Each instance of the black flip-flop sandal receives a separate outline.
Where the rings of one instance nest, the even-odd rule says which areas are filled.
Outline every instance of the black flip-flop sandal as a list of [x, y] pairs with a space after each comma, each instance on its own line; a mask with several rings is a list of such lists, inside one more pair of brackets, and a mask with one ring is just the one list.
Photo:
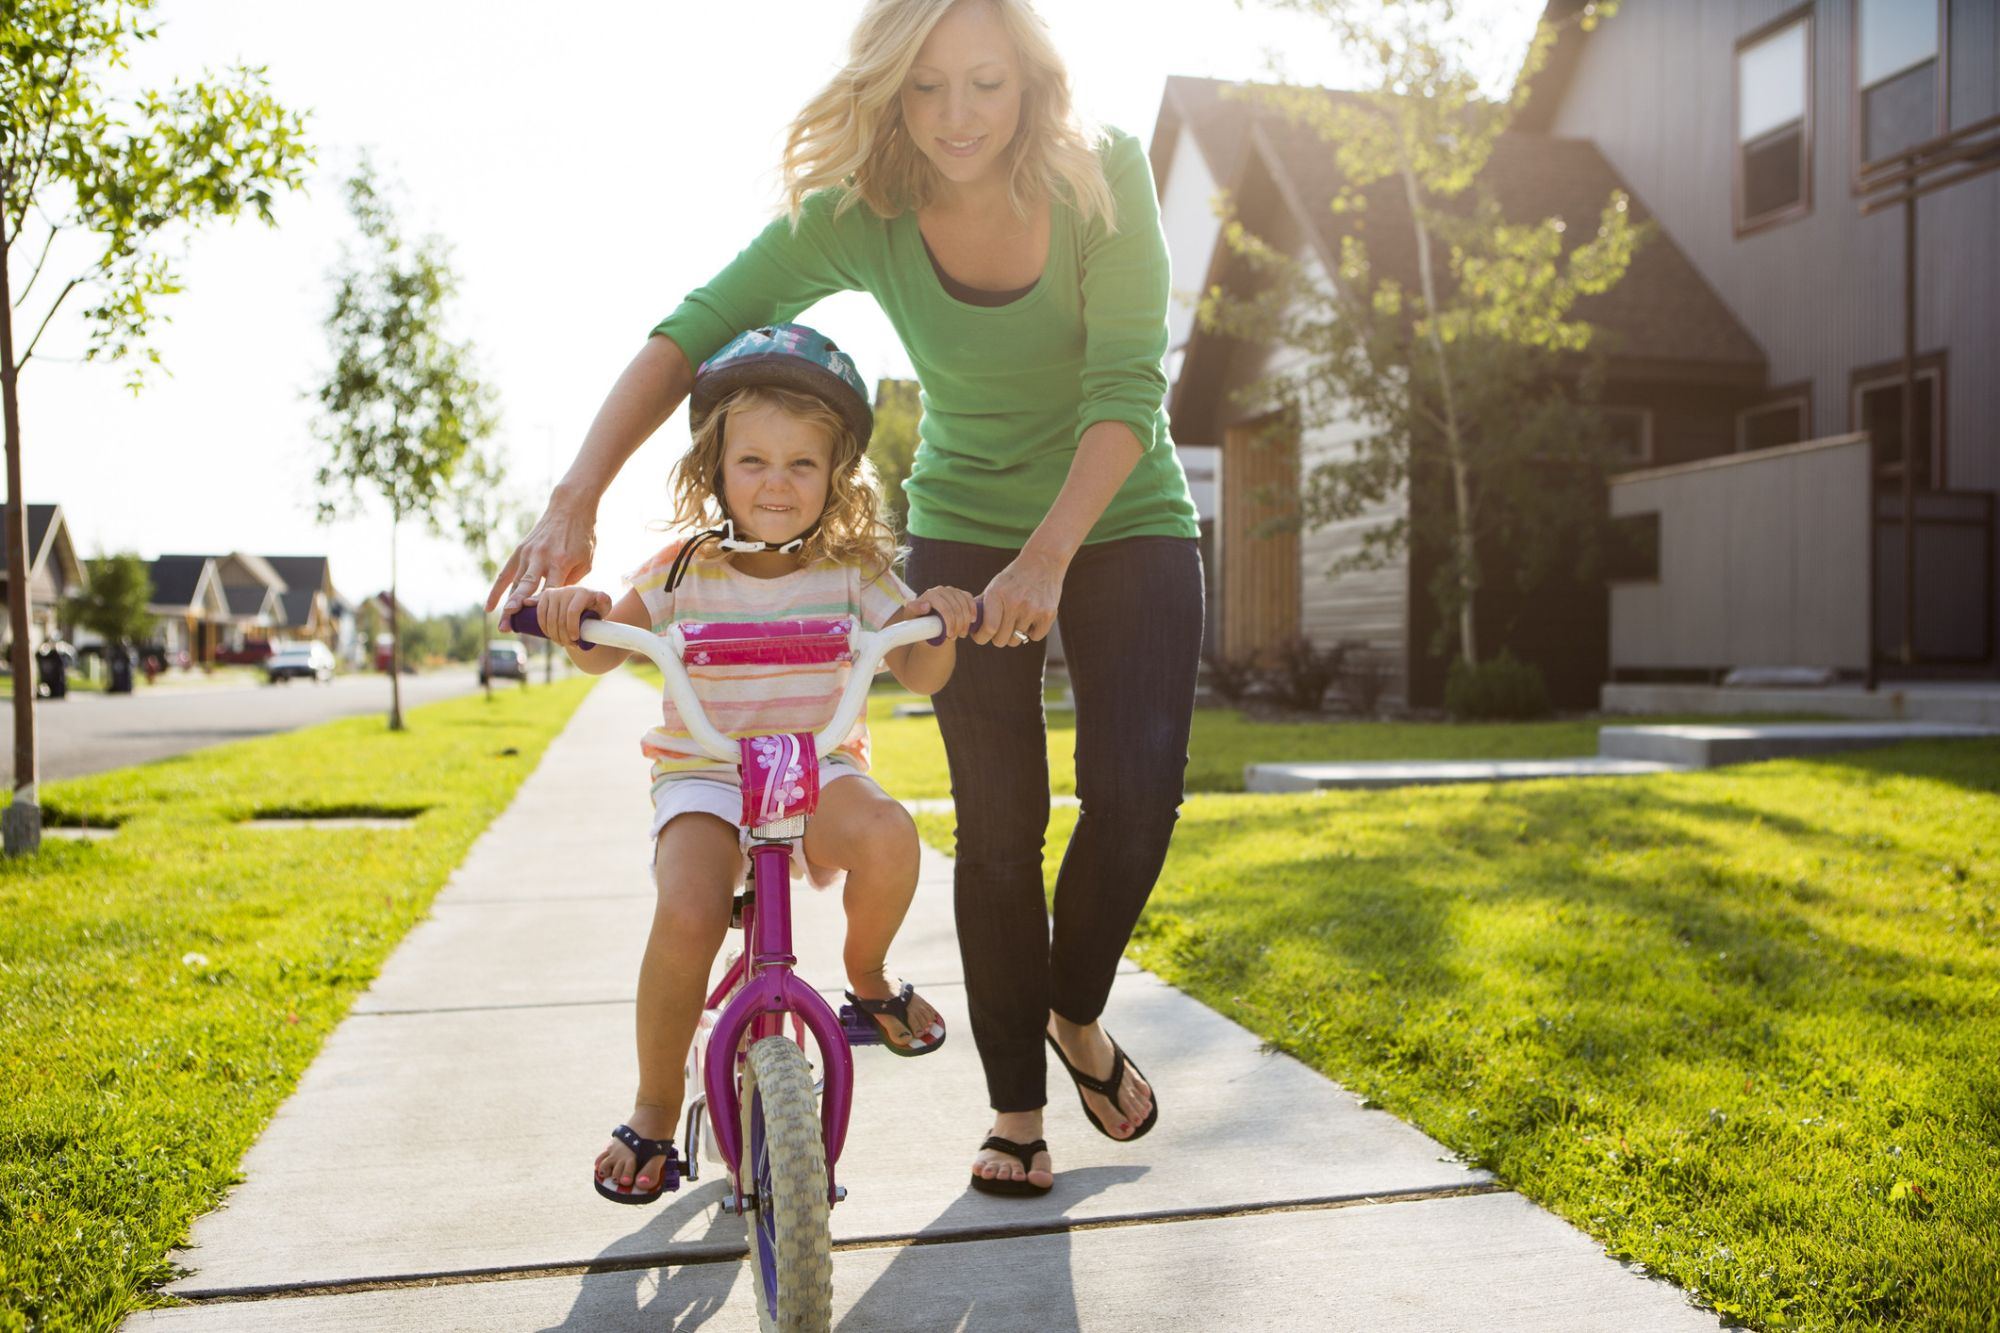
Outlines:
[[[988, 1178], [975, 1173], [971, 1177], [971, 1185], [975, 1190], [989, 1194], [1016, 1197], [1046, 1195], [1053, 1186], [1038, 1186], [1026, 1179]], [[1048, 1150], [1045, 1140], [1039, 1139], [1025, 1145], [997, 1135], [991, 1135], [981, 1144], [981, 1149], [1003, 1152], [1016, 1158], [1025, 1172], [1031, 1171], [1035, 1154]]]
[[610, 1179], [594, 1179], [595, 1188], [600, 1195], [616, 1203], [634, 1205], [645, 1205], [656, 1201], [664, 1193], [677, 1190], [682, 1174], [682, 1164], [673, 1139], [650, 1139], [639, 1135], [627, 1125], [621, 1124], [611, 1131], [612, 1136], [636, 1155], [635, 1177], [653, 1157], [665, 1156], [660, 1182], [650, 1191], [644, 1192], [623, 1188]]
[[1113, 1038], [1114, 1060], [1108, 1079], [1098, 1079], [1082, 1071], [1070, 1063], [1052, 1034], [1045, 1033], [1045, 1038], [1077, 1088], [1080, 1103], [1086, 1117], [1097, 1131], [1116, 1142], [1132, 1142], [1146, 1135], [1158, 1121], [1159, 1101], [1156, 1088], [1152, 1106], [1146, 1119], [1129, 1136], [1121, 1137], [1111, 1134], [1106, 1126], [1092, 1110], [1083, 1092], [1087, 1089], [1107, 1098], [1123, 1112], [1119, 1092], [1125, 1067], [1129, 1066], [1144, 1079], [1143, 1073]]
[[[882, 1000], [861, 999], [850, 991], [844, 992], [851, 1005], [843, 1007], [840, 1018], [851, 1044], [880, 1044], [899, 1057], [911, 1058], [930, 1054], [945, 1043], [947, 1033], [941, 1015], [926, 1034], [918, 1034], [910, 1021], [909, 1005], [915, 994], [912, 984], [905, 980], [898, 995]], [[906, 1047], [892, 1040], [889, 1030], [878, 1016], [894, 1017], [911, 1036], [911, 1045]]]

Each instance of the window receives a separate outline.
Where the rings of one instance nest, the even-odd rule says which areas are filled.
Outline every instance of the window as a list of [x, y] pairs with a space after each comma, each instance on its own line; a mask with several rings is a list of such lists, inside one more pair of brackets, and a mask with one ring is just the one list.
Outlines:
[[1945, 132], [1945, 95], [1943, 63], [1940, 59], [1943, 0], [1859, 0], [1856, 21], [1857, 128], [1858, 151], [1862, 162], [1878, 162]]
[[1652, 414], [1650, 409], [1625, 407], [1606, 407], [1599, 409], [1606, 431], [1606, 463], [1612, 467], [1626, 467], [1646, 464], [1652, 462]]
[[1611, 582], [1658, 582], [1660, 575], [1660, 514], [1655, 511], [1612, 517], [1606, 563], [1606, 578]]
[[1809, 7], [1752, 34], [1739, 43], [1736, 54], [1736, 227], [1739, 235], [1809, 212], [1811, 204], [1811, 132], [1810, 99], [1812, 46]]
[[1810, 385], [1794, 385], [1775, 391], [1769, 399], [1738, 413], [1736, 420], [1736, 448], [1739, 453], [1801, 442], [1811, 438]]
[[[1901, 418], [1903, 385], [1899, 363], [1856, 372], [1852, 399], [1853, 429], [1868, 432], [1872, 439], [1877, 486], [1890, 490], [1900, 490], [1904, 455]], [[1914, 451], [1913, 485], [1916, 490], [1940, 489], [1944, 486], [1943, 369], [1941, 357], [1920, 357], [1915, 364], [1916, 395], [1913, 405], [1913, 433], [1920, 446]]]

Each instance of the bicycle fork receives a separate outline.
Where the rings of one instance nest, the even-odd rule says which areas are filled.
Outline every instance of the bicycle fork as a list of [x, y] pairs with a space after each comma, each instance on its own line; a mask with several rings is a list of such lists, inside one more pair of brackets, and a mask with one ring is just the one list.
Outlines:
[[750, 1203], [743, 1188], [743, 1148], [737, 1074], [750, 1044], [770, 1036], [783, 1036], [786, 1017], [810, 1030], [819, 1049], [824, 1085], [821, 1108], [830, 1204], [846, 1193], [835, 1182], [836, 1163], [844, 1144], [852, 1102], [852, 1060], [843, 1028], [829, 1005], [797, 975], [792, 943], [789, 870], [794, 823], [803, 831], [803, 817], [760, 828], [750, 850], [755, 890], [744, 906], [746, 949], [716, 990], [720, 997], [741, 977], [742, 986], [724, 1007], [709, 1035], [703, 1070], [703, 1090], [711, 1133], [736, 1185], [735, 1206], [740, 1215]]

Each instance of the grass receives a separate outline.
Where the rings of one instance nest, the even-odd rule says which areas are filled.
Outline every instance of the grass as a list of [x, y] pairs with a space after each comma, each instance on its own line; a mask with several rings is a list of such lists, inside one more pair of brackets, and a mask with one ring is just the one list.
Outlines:
[[[2000, 760], [1985, 743], [1930, 743], [1833, 758], [1610, 782], [1553, 782], [1389, 792], [1192, 798], [1131, 952], [1144, 966], [1388, 1110], [1731, 1317], [1761, 1328], [2000, 1328]], [[1057, 810], [1045, 866], [1050, 881], [1076, 812]], [[924, 836], [949, 848], [950, 817], [924, 816]]]
[[[328, 1034], [488, 823], [500, 812], [588, 688], [579, 680], [412, 708], [407, 732], [389, 733], [379, 717], [356, 718], [43, 788], [53, 823], [118, 826], [113, 838], [85, 843], [49, 840], [37, 856], [0, 865], [0, 1331], [109, 1330], [174, 1274], [167, 1253], [235, 1179], [238, 1161]], [[256, 830], [239, 826], [260, 812], [331, 813], [422, 808], [408, 829]]]

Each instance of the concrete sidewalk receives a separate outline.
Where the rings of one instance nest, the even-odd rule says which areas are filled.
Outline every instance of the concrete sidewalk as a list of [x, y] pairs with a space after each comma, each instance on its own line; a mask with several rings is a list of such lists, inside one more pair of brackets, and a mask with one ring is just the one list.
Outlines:
[[[648, 807], [636, 740], [655, 704], [642, 683], [616, 672], [602, 682], [328, 1044], [243, 1163], [246, 1179], [223, 1208], [199, 1221], [176, 1292], [192, 1305], [133, 1316], [125, 1328], [150, 1333], [291, 1329], [755, 1329], [742, 1223], [719, 1210], [720, 1168], [651, 1209], [615, 1208], [590, 1190], [589, 1163], [629, 1104], [634, 1080], [630, 1003], [652, 895], [642, 834]], [[989, 1123], [951, 922], [950, 862], [927, 852], [918, 900], [892, 962], [946, 1012], [954, 1041], [923, 1061], [857, 1052], [857, 1107], [839, 1177], [851, 1194], [834, 1212], [836, 1326], [848, 1330], [1428, 1329], [1717, 1329], [1674, 1288], [1627, 1271], [1567, 1224], [1455, 1162], [1432, 1140], [1351, 1095], [1129, 963], [1106, 1020], [1161, 1090], [1162, 1123], [1144, 1142], [1121, 1147], [1090, 1130], [1059, 1070], [1052, 1075], [1050, 1129], [1059, 1185], [1043, 1200], [994, 1199], [966, 1189], [966, 1165]], [[838, 989], [839, 903], [801, 892], [795, 918], [805, 976]]]

